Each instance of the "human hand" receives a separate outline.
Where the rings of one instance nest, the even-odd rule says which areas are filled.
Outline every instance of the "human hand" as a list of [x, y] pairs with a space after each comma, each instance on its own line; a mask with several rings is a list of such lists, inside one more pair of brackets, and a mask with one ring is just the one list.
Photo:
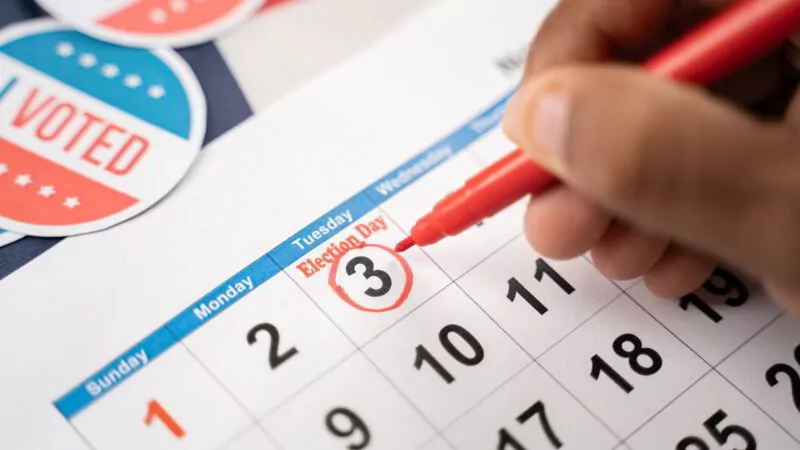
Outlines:
[[565, 182], [532, 200], [524, 224], [529, 241], [544, 256], [561, 259], [572, 258], [589, 251], [600, 272], [614, 279], [627, 279], [643, 276], [648, 288], [661, 297], [677, 297], [698, 288], [719, 261], [758, 277], [775, 300], [800, 313], [800, 99], [794, 98], [779, 119], [765, 120], [741, 108], [770, 96], [781, 88], [780, 58], [776, 54], [715, 87], [719, 95], [653, 77], [631, 65], [596, 63], [609, 60], [638, 60], [702, 15], [703, 6], [718, 7], [727, 1], [678, 2], [671, 0], [563, 0], [551, 14], [532, 43], [521, 86], [510, 103], [503, 125], [506, 134], [531, 156]]

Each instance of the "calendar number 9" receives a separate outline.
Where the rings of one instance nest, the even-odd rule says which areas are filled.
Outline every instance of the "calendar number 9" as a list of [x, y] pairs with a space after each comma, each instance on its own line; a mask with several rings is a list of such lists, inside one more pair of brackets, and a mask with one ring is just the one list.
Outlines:
[[358, 450], [366, 448], [369, 445], [371, 437], [369, 429], [364, 421], [355, 413], [351, 410], [343, 407], [337, 407], [330, 411], [325, 418], [325, 424], [328, 430], [334, 435], [340, 438], [347, 438], [356, 435], [357, 439], [352, 441], [348, 444], [347, 448], [351, 450]]

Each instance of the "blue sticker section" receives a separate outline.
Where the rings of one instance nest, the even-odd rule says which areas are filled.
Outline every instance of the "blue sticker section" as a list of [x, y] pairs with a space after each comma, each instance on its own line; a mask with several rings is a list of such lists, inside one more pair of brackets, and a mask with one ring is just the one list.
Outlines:
[[[168, 348], [217, 316], [274, 276], [373, 210], [376, 206], [397, 193], [481, 137], [498, 124], [512, 93], [508, 93], [497, 102], [444, 139], [424, 151], [368, 188], [335, 207], [199, 299], [138, 344], [120, 356], [53, 403], [68, 420], [73, 417], [107, 392], [115, 387]], [[382, 193], [378, 188], [391, 180], [393, 190]], [[136, 364], [136, 357], [148, 357], [147, 363], [129, 367]]]
[[157, 357], [178, 342], [167, 329], [162, 327], [108, 364], [54, 403], [55, 407], [68, 419], [74, 416], [96, 400], [149, 364]]
[[0, 46], [0, 51], [24, 64], [131, 115], [184, 139], [188, 139], [191, 125], [191, 109], [187, 95], [177, 77], [165, 63], [148, 50], [123, 47], [101, 42], [71, 30], [61, 30], [26, 36]]
[[0, 229], [0, 235], [4, 234], [5, 232], [6, 234], [6, 230], [2, 229]]
[[187, 308], [165, 325], [171, 331], [174, 337], [179, 340], [184, 338], [204, 324], [247, 295], [280, 271], [277, 265], [270, 259], [268, 255], [264, 255], [256, 261], [224, 282], [205, 296]]
[[471, 120], [451, 134], [402, 165], [397, 169], [382, 178], [364, 191], [378, 205], [384, 202], [398, 193], [404, 188], [440, 165], [477, 140], [490, 130], [498, 125], [505, 110], [512, 91], [482, 113]]
[[18, 78], [14, 77], [9, 80], [6, 84], [1, 87], [0, 88], [0, 100], [17, 84], [18, 80]]
[[285, 241], [267, 254], [283, 269], [288, 267], [294, 262], [311, 251], [348, 226], [374, 209], [376, 205], [365, 195], [361, 192], [330, 211]]

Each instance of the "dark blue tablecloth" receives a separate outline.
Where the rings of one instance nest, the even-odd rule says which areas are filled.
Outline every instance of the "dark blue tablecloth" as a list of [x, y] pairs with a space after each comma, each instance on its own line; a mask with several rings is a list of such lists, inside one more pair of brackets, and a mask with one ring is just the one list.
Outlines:
[[[180, 50], [181, 56], [186, 59], [196, 74], [207, 97], [208, 111], [208, 124], [205, 145], [252, 115], [252, 110], [246, 101], [242, 92], [215, 45], [209, 43], [202, 45]], [[0, 248], [0, 280], [57, 244], [62, 239], [26, 237], [16, 242]], [[31, 0], [0, 0], [0, 27], [31, 18], [40, 17], [44, 15], [40, 8]]]

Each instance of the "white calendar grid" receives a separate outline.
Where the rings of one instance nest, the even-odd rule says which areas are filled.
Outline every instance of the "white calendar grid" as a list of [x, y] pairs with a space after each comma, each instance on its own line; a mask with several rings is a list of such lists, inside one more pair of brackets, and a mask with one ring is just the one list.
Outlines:
[[[365, 242], [390, 246], [406, 235], [412, 223], [437, 198], [512, 147], [495, 128], [507, 96], [386, 178], [408, 178], [400, 189], [380, 200], [364, 203], [355, 196], [295, 236], [308, 236], [335, 217], [358, 216], [299, 253], [294, 237], [225, 282], [187, 310], [54, 403], [91, 447], [98, 449], [145, 448], [216, 448], [230, 450], [335, 448], [461, 449], [494, 448], [698, 448], [747, 443], [748, 433], [764, 448], [800, 448], [800, 413], [792, 401], [792, 371], [800, 370], [793, 356], [800, 339], [800, 326], [755, 292], [726, 288], [732, 282], [725, 271], [691, 303], [655, 299], [641, 283], [612, 283], [597, 272], [588, 258], [554, 262], [537, 256], [521, 235], [522, 203], [456, 239], [403, 253], [413, 269], [414, 283], [406, 302], [395, 310], [378, 313], [360, 311], [336, 297], [329, 285], [327, 267], [308, 277], [296, 266], [343, 236], [371, 233]], [[113, 373], [109, 388], [95, 395], [89, 392], [88, 383]], [[593, 378], [593, 359], [611, 368]], [[389, 263], [384, 267], [396, 281], [405, 275]], [[210, 312], [202, 321], [195, 311], [204, 304]], [[771, 369], [777, 382], [771, 387], [763, 378]], [[227, 304], [210, 303], [225, 293]]]

